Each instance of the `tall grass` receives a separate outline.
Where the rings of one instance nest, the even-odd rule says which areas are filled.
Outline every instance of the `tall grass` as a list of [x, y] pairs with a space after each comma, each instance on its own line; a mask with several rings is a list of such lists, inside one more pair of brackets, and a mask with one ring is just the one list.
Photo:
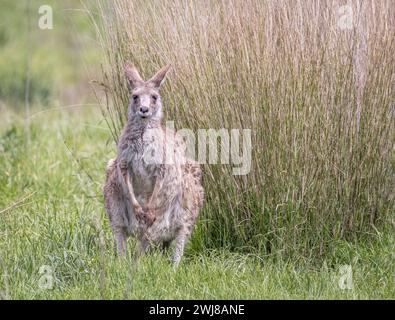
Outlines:
[[387, 225], [393, 223], [394, 203], [394, 163], [393, 159], [395, 82], [395, 9], [391, 0], [349, 2], [353, 12], [351, 28], [342, 27], [340, 6], [346, 3], [337, 0], [319, 1], [165, 1], [119, 0], [111, 1], [97, 0], [100, 19], [96, 26], [105, 55], [103, 79], [107, 99], [103, 111], [115, 138], [125, 120], [128, 92], [122, 69], [124, 61], [131, 60], [147, 78], [162, 65], [172, 63], [173, 70], [162, 92], [167, 119], [175, 120], [177, 128], [251, 128], [253, 133], [252, 168], [247, 176], [233, 176], [230, 165], [205, 165], [204, 170], [206, 202], [193, 242], [209, 247], [225, 246], [233, 249], [257, 249], [263, 254], [274, 254], [283, 257], [321, 257], [333, 249], [332, 244], [336, 239], [360, 240], [383, 229]]

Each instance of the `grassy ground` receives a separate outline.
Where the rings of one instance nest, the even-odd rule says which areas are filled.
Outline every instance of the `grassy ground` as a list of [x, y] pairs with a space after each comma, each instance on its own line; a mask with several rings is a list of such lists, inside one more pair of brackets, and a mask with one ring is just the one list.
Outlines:
[[[395, 298], [394, 275], [394, 238], [391, 229], [386, 232], [376, 232], [371, 242], [348, 243], [341, 240], [334, 244], [335, 252], [324, 260], [312, 263], [308, 259], [292, 260], [283, 260], [280, 252], [266, 256], [257, 251], [253, 254], [233, 253], [225, 248], [207, 249], [202, 244], [201, 223], [197, 226], [180, 268], [174, 272], [167, 258], [155, 250], [147, 256], [134, 268], [130, 256], [125, 260], [120, 260], [115, 257], [112, 235], [103, 208], [101, 192], [106, 162], [113, 154], [115, 149], [106, 125], [101, 119], [99, 108], [88, 107], [77, 112], [67, 111], [50, 111], [33, 115], [31, 122], [31, 142], [26, 143], [22, 117], [1, 109], [0, 142], [0, 275], [0, 290], [2, 298], [19, 299], [52, 299], [145, 298], [150, 299], [189, 298], [237, 298], [241, 299], [254, 298], [309, 298], [316, 299]], [[353, 289], [343, 291], [339, 286], [341, 265], [352, 265]], [[45, 289], [45, 274], [42, 265], [52, 269], [53, 289]], [[133, 240], [128, 244], [133, 248]]]

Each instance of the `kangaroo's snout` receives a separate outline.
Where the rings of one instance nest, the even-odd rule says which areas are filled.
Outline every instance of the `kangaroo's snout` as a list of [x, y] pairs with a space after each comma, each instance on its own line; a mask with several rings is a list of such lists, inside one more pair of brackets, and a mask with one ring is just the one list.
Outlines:
[[147, 113], [149, 110], [150, 109], [146, 106], [141, 106], [140, 108], [140, 112], [143, 113]]
[[143, 114], [147, 114], [149, 110], [149, 107], [145, 106], [141, 106], [140, 109], [140, 113]]
[[145, 118], [149, 116], [150, 116], [149, 107], [145, 106], [140, 106], [139, 111], [139, 113], [140, 117]]

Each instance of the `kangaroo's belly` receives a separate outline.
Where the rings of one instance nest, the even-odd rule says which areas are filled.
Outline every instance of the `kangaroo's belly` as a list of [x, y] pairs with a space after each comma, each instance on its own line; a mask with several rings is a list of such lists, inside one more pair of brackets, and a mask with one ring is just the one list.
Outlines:
[[181, 207], [181, 203], [174, 203], [172, 206], [168, 207], [166, 211], [159, 217], [157, 219], [152, 226], [148, 228], [146, 234], [150, 241], [155, 242], [161, 242], [170, 241], [174, 240], [183, 224], [183, 212]]
[[146, 165], [140, 161], [133, 161], [130, 166], [129, 175], [130, 173], [134, 192], [137, 199], [140, 203], [142, 205], [146, 204], [149, 200], [153, 192], [156, 178], [155, 177], [156, 169], [154, 165]]
[[[178, 231], [182, 225], [183, 217], [183, 211], [181, 206], [182, 202], [182, 194], [178, 193], [162, 194], [167, 192], [170, 188], [160, 189], [160, 194], [156, 195], [160, 200], [155, 199], [154, 204], [162, 203], [162, 205], [159, 209], [159, 211], [155, 211], [156, 216], [156, 220], [149, 228], [145, 230], [145, 235], [153, 242], [161, 242], [174, 240]], [[145, 166], [140, 164], [135, 165], [131, 171], [132, 177], [131, 175], [135, 195], [139, 203], [144, 207], [150, 200], [155, 186], [158, 167], [152, 165], [150, 166]], [[137, 231], [139, 227], [139, 223], [136, 219], [134, 227]]]

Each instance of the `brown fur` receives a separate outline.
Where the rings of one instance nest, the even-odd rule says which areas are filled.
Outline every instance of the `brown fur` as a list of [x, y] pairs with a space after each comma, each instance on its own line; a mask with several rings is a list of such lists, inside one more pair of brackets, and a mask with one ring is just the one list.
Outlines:
[[[103, 190], [105, 205], [117, 243], [119, 253], [124, 254], [126, 250], [126, 238], [131, 235], [135, 236], [138, 241], [138, 255], [144, 253], [151, 243], [160, 243], [165, 247], [175, 239], [175, 248], [172, 261], [177, 265], [181, 258], [185, 244], [192, 231], [196, 219], [203, 204], [202, 172], [199, 165], [191, 160], [186, 158], [184, 142], [172, 132], [161, 125], [162, 107], [159, 88], [169, 68], [163, 68], [152, 78], [148, 82], [143, 81], [135, 67], [128, 64], [125, 67], [125, 72], [132, 88], [132, 92], [128, 110], [128, 120], [119, 139], [117, 157], [109, 162], [106, 172], [106, 182]], [[173, 161], [168, 162], [160, 161], [160, 155], [174, 154]]]

